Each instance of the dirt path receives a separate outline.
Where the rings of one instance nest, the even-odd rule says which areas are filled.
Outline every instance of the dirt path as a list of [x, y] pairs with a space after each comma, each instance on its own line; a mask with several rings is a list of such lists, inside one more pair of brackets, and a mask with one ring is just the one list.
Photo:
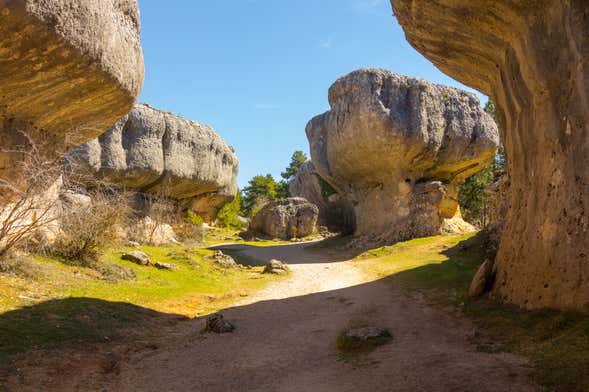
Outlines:
[[[381, 281], [372, 281], [353, 264], [328, 251], [312, 251], [307, 243], [263, 248], [244, 247], [244, 253], [262, 260], [276, 258], [288, 262], [293, 271], [291, 276], [276, 283], [222, 313], [238, 327], [234, 333], [221, 335], [199, 333], [204, 320], [198, 319], [179, 324], [180, 330], [156, 349], [129, 354], [121, 360], [116, 373], [101, 379], [80, 379], [68, 384], [72, 389], [115, 391], [201, 391], [205, 392], [252, 391], [298, 391], [303, 392], [344, 391], [532, 391], [537, 389], [528, 380], [529, 369], [523, 359], [507, 354], [490, 354], [477, 351], [467, 338], [473, 331], [468, 323], [403, 295], [399, 290]], [[388, 328], [394, 335], [393, 342], [361, 356], [346, 357], [339, 354], [335, 347], [336, 335], [356, 320], [369, 320], [371, 324]]]

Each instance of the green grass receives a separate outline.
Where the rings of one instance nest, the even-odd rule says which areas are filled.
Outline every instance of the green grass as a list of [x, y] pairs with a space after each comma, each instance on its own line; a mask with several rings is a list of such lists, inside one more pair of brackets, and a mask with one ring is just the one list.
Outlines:
[[505, 351], [527, 356], [534, 367], [534, 379], [548, 390], [570, 392], [589, 391], [589, 316], [581, 313], [548, 310], [528, 311], [488, 299], [470, 300], [467, 294], [472, 277], [484, 258], [484, 249], [479, 236], [467, 235], [463, 236], [442, 236], [417, 239], [365, 252], [357, 257], [357, 263], [365, 268], [367, 272], [389, 280], [393, 284], [399, 285], [409, 294], [419, 293], [429, 302], [437, 306], [449, 307], [471, 319], [477, 327], [474, 342], [480, 350], [486, 352]]
[[[208, 314], [231, 304], [236, 299], [254, 292], [276, 278], [261, 274], [262, 267], [227, 269], [219, 267], [208, 256], [214, 252], [203, 248], [192, 249], [180, 246], [164, 247], [146, 247], [141, 249], [150, 255], [153, 262], [158, 261], [177, 265], [178, 269], [170, 271], [141, 266], [122, 260], [120, 251], [112, 251], [102, 259], [100, 272], [94, 269], [64, 263], [59, 260], [44, 256], [35, 256], [26, 262], [26, 269], [34, 270], [35, 274], [29, 274], [21, 270], [17, 273], [0, 273], [0, 362], [7, 356], [25, 352], [30, 349], [49, 348], [71, 343], [88, 343], [116, 339], [130, 336], [126, 329], [148, 330], [151, 322], [156, 324]], [[125, 280], [118, 277], [120, 270], [127, 271]], [[111, 271], [116, 271], [116, 278], [112, 278]]]

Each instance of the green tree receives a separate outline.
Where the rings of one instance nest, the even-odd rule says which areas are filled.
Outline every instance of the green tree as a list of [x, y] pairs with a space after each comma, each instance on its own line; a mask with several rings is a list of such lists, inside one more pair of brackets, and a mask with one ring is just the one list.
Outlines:
[[[501, 144], [493, 162], [482, 170], [469, 177], [462, 185], [459, 194], [459, 202], [465, 219], [470, 222], [480, 227], [484, 227], [487, 222], [487, 217], [488, 197], [485, 191], [487, 187], [505, 173], [506, 169], [506, 156], [502, 145]], [[497, 122], [497, 114], [493, 103], [490, 99], [483, 109]]]
[[290, 182], [296, 175], [302, 166], [308, 159], [306, 155], [303, 151], [297, 150], [292, 154], [291, 159], [289, 166], [285, 170], [285, 171], [281, 173], [281, 177], [287, 182]]
[[276, 198], [278, 199], [282, 199], [290, 197], [289, 183], [284, 180], [282, 180], [276, 184]]
[[264, 176], [260, 175], [254, 176], [243, 190], [243, 210], [246, 215], [251, 216], [255, 215], [256, 210], [260, 208], [261, 204], [264, 204], [277, 198], [277, 185], [272, 175], [268, 174]]
[[238, 191], [235, 197], [231, 202], [224, 205], [218, 213], [216, 222], [218, 226], [222, 227], [231, 228], [238, 228], [242, 226], [242, 224], [239, 219], [241, 213], [243, 200], [241, 191]]

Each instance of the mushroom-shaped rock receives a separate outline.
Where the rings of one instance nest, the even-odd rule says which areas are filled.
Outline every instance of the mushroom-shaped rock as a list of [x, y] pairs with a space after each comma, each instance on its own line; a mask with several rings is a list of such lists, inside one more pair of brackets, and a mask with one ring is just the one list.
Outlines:
[[289, 239], [306, 237], [315, 231], [318, 215], [318, 207], [302, 198], [294, 197], [271, 202], [267, 204], [252, 218], [249, 229], [251, 232], [264, 234], [273, 238]]
[[318, 225], [327, 227], [331, 230], [346, 233], [352, 233], [355, 227], [353, 209], [346, 199], [340, 196], [331, 185], [320, 177], [311, 161], [307, 161], [301, 167], [289, 185], [290, 194], [295, 197], [301, 197], [306, 199], [317, 206], [319, 211], [318, 221]]
[[589, 147], [589, 17], [589, 2], [582, 0], [558, 1], [500, 0], [495, 1], [475, 0], [467, 1], [392, 0], [394, 11], [410, 43], [444, 72], [490, 96], [495, 104], [502, 129], [510, 182], [507, 219], [496, 259], [496, 278], [493, 291], [496, 297], [530, 308], [550, 307], [586, 309], [589, 305]]
[[208, 222], [214, 220], [217, 212], [224, 204], [233, 199], [237, 191], [238, 158], [234, 152], [212, 128], [151, 107], [145, 104], [138, 104], [112, 128], [97, 138], [72, 150], [68, 156], [68, 161], [73, 162], [97, 177], [119, 187], [146, 193], [156, 194], [179, 200], [199, 214]]
[[59, 157], [67, 148], [94, 138], [115, 123], [130, 110], [143, 84], [143, 61], [140, 39], [139, 11], [136, 0], [75, 1], [67, 0], [14, 0], [0, 2], [0, 45], [2, 56], [0, 67], [0, 177], [9, 178], [19, 175], [17, 161], [22, 158], [21, 154], [7, 151], [23, 151], [32, 141], [40, 153], [49, 158]]
[[321, 177], [354, 206], [356, 233], [378, 242], [390, 242], [440, 233], [444, 219], [453, 218], [458, 212], [457, 191], [462, 181], [492, 162], [499, 143], [498, 130], [492, 118], [483, 111], [478, 100], [473, 94], [453, 88], [429, 83], [421, 79], [405, 77], [380, 69], [360, 69], [341, 78], [328, 90], [331, 110], [312, 119], [305, 129], [310, 145], [313, 164]]

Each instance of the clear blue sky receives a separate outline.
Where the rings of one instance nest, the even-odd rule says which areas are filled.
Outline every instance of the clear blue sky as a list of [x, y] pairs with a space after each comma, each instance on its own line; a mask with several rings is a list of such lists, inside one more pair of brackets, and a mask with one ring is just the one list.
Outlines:
[[139, 0], [142, 23], [142, 37], [146, 66], [146, 75], [141, 101], [211, 126], [236, 150], [240, 161], [239, 184], [242, 188], [253, 175], [270, 173], [278, 179], [293, 151], [299, 149], [309, 153], [304, 129], [308, 119], [329, 109], [326, 91], [337, 78], [360, 67], [381, 67], [401, 74], [418, 76], [435, 82], [464, 87], [439, 71], [408, 44], [387, 0], [172, 0], [164, 3], [153, 0]]

